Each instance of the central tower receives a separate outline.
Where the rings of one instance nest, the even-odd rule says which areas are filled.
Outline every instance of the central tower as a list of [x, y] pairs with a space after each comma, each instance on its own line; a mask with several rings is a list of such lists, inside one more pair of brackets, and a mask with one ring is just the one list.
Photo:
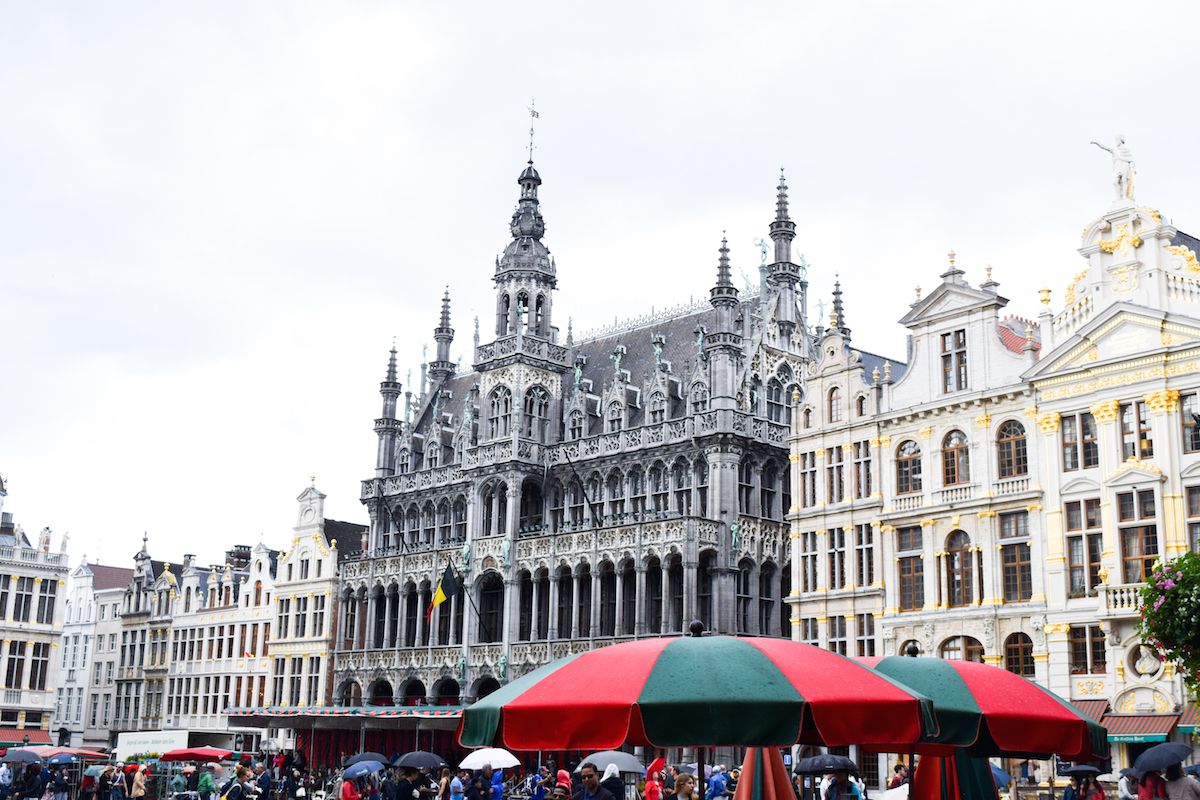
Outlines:
[[520, 193], [510, 226], [512, 239], [496, 262], [494, 279], [497, 295], [496, 338], [520, 334], [551, 340], [556, 338], [551, 320], [552, 292], [556, 285], [556, 267], [548, 249], [542, 241], [546, 226], [540, 210], [538, 195], [541, 179], [531, 160], [518, 179]]

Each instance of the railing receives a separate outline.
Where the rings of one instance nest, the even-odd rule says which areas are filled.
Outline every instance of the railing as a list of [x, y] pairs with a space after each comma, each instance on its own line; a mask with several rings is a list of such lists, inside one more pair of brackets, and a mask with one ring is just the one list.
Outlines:
[[4, 691], [4, 703], [9, 704], [20, 704], [22, 701], [22, 690], [15, 690], [9, 689]]
[[916, 494], [897, 496], [892, 504], [895, 511], [908, 511], [920, 508], [924, 505], [924, 496], [918, 492]]
[[47, 552], [39, 549], [8, 545], [0, 547], [0, 560], [14, 560], [30, 564], [41, 563], [49, 565], [63, 565], [67, 563], [66, 554]]
[[975, 484], [968, 485], [950, 487], [934, 491], [935, 503], [941, 504], [967, 501], [973, 498], [975, 490]]
[[1021, 493], [1029, 490], [1030, 480], [1028, 477], [1019, 477], [1010, 479], [1000, 480], [995, 483], [995, 493], [999, 496], [1003, 496]]
[[567, 358], [566, 348], [534, 335], [523, 333], [499, 338], [493, 342], [480, 345], [475, 352], [475, 363], [482, 363], [512, 355], [520, 354], [542, 359], [565, 366]]
[[1167, 294], [1169, 299], [1175, 299], [1187, 302], [1200, 302], [1200, 280], [1185, 276], [1166, 273]]
[[1052, 321], [1053, 336], [1055, 341], [1061, 341], [1089, 319], [1093, 312], [1093, 300], [1091, 295], [1085, 295], [1070, 306], [1059, 313]]
[[1143, 584], [1120, 584], [1116, 585], [1101, 585], [1097, 588], [1100, 601], [1100, 615], [1115, 616], [1138, 616], [1140, 605], [1140, 597], [1139, 590]]

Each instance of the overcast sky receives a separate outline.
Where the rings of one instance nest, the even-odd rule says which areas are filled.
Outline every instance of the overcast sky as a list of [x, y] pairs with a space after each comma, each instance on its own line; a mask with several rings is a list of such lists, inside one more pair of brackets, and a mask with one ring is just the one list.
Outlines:
[[813, 306], [840, 273], [856, 343], [887, 355], [904, 355], [902, 317], [917, 285], [932, 289], [952, 247], [975, 284], [990, 263], [1014, 314], [1037, 314], [1035, 290], [1046, 281], [1058, 296], [1078, 267], [1078, 231], [1110, 204], [1109, 157], [1087, 142], [1124, 132], [1138, 162], [1138, 199], [1197, 232], [1198, 52], [1188, 37], [1200, 15], [1194, 4], [1064, 3], [583, 3], [6, 2], [0, 15], [0, 470], [10, 481], [6, 507], [28, 531], [70, 532], [72, 558], [127, 565], [146, 530], [154, 557], [177, 561], [186, 551], [212, 562], [234, 543], [288, 545], [299, 493], [315, 472], [330, 517], [365, 522], [358, 481], [373, 474], [379, 384], [393, 336], [415, 382], [446, 282], [453, 295], [454, 356], [469, 354], [473, 315], [490, 311], [492, 260], [503, 247], [528, 137], [530, 97], [539, 110], [536, 152], [549, 245], [560, 268], [555, 322], [583, 328], [700, 296], [712, 285], [721, 230], [727, 229], [736, 269], [755, 274], [781, 164], [788, 169], [798, 250], [809, 259]]

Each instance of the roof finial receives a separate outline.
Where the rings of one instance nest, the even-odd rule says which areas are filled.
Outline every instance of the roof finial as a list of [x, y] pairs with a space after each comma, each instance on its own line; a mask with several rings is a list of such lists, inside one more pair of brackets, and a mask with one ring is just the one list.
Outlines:
[[719, 257], [718, 278], [717, 285], [722, 286], [732, 286], [729, 253], [729, 249], [727, 245], [727, 240], [724, 229], [719, 252]]
[[965, 273], [956, 266], [957, 253], [952, 249], [947, 252], [949, 267], [941, 276], [943, 280], [950, 283], [961, 284], [963, 283], [961, 276]]
[[531, 120], [531, 124], [529, 132], [528, 163], [532, 165], [533, 161], [532, 155], [534, 148], [534, 120], [538, 119], [540, 115], [535, 108], [535, 98], [531, 98], [531, 103], [528, 109]]
[[315, 477], [316, 479], [315, 473], [311, 473], [309, 477], [310, 481], [310, 485], [311, 487], [315, 487]]
[[788, 208], [788, 188], [785, 178], [785, 172], [783, 167], [780, 168], [780, 181], [777, 190], [777, 221], [785, 221], [789, 219]]
[[394, 336], [390, 351], [386, 376], [386, 382], [395, 382], [397, 377], [397, 352], [395, 346], [395, 338]]
[[842, 298], [843, 293], [840, 287], [840, 276], [835, 274], [835, 284], [833, 292], [833, 304], [830, 325], [831, 328], [835, 328], [840, 331], [844, 335], [850, 332], [845, 323], [844, 310]]
[[446, 284], [442, 301], [440, 323], [440, 327], [445, 328], [450, 328], [450, 297], [448, 284]]

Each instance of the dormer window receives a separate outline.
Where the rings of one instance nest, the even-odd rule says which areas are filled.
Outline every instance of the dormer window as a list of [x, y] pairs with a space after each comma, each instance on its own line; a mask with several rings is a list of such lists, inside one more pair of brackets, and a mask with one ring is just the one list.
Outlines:
[[666, 398], [662, 393], [656, 392], [650, 398], [649, 407], [651, 423], [660, 423], [665, 420], [666, 408]]
[[607, 431], [611, 433], [615, 432], [619, 432], [623, 429], [624, 419], [624, 405], [618, 401], [614, 401], [608, 406], [607, 421]]
[[941, 342], [943, 385], [943, 392], [947, 393], [966, 390], [968, 388], [967, 371], [966, 333], [964, 328], [951, 332], [943, 333], [940, 338]]
[[571, 411], [568, 422], [568, 438], [571, 440], [578, 440], [583, 437], [584, 425], [584, 415], [580, 410]]

